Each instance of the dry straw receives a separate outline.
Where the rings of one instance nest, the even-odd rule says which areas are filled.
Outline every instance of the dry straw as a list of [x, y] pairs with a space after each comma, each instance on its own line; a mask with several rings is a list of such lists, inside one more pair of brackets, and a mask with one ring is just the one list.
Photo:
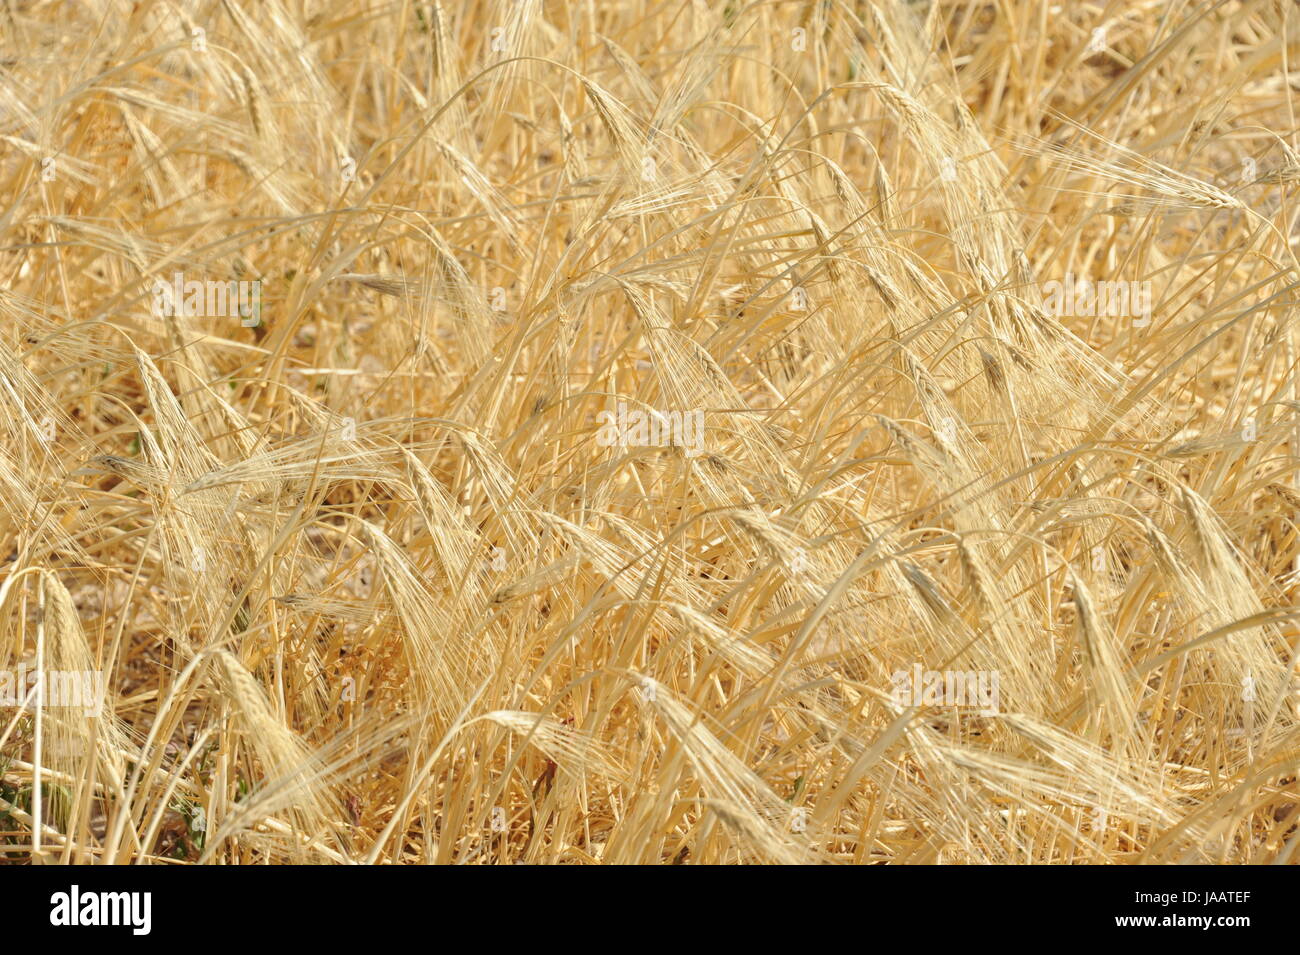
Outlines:
[[[1096, 9], [1041, 0], [989, 5], [875, 0], [858, 4], [426, 3], [304, 5], [278, 0], [192, 5], [108, 0], [100, 4], [6, 4], [0, 91], [0, 666], [98, 671], [106, 688], [100, 717], [26, 705], [0, 710], [1, 860], [129, 863], [1294, 863], [1300, 514], [1293, 190], [1299, 182], [1286, 63], [1300, 19], [1287, 3], [1134, 6], [1095, 43]], [[258, 282], [263, 319], [154, 313], [154, 281]], [[1150, 315], [1049, 308], [1043, 285], [1071, 277], [1150, 291]], [[617, 408], [703, 425], [698, 435], [608, 440], [604, 417]], [[998, 680], [993, 710], [946, 691], [965, 678]], [[915, 673], [939, 675], [928, 697], [896, 692]]]

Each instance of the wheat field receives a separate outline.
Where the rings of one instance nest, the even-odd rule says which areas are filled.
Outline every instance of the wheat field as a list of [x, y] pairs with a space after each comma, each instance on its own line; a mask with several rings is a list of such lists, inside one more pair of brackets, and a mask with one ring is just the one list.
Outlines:
[[1300, 840], [1300, 412], [1295, 255], [1300, 7], [1278, 0], [1072, 2], [955, 0], [466, 0], [3, 0], [0, 25], [0, 860], [10, 864], [971, 864], [1294, 863]]

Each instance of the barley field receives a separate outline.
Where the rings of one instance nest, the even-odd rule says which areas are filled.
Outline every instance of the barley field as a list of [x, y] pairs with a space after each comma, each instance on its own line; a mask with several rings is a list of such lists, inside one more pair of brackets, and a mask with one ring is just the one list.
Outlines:
[[1287, 864], [1300, 861], [1300, 368], [1297, 351], [1300, 6], [1280, 0], [1053, 2], [1046, 0], [175, 0], [5, 0], [0, 6], [0, 860], [8, 864]]

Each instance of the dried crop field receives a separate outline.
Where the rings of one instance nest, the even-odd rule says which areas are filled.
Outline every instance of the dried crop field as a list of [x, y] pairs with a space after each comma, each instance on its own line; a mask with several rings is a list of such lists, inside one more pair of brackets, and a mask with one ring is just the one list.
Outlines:
[[0, 24], [0, 861], [173, 864], [1292, 863], [1300, 840], [1300, 396], [1296, 253], [1300, 7], [1283, 1], [1056, 3], [1040, 0], [666, 0], [441, 0], [4, 0]]

